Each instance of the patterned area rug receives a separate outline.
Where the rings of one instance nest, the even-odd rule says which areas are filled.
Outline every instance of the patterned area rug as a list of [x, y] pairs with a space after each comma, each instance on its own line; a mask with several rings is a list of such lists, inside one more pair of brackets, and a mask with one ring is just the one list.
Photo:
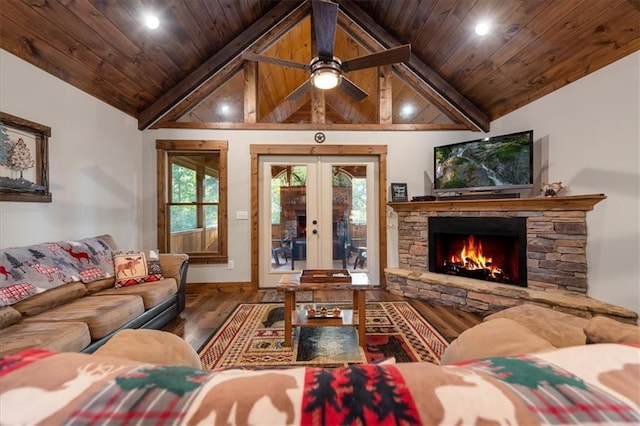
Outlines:
[[[203, 368], [208, 369], [243, 366], [247, 367], [299, 366], [305, 365], [329, 367], [377, 362], [393, 357], [398, 362], [410, 362], [425, 361], [438, 364], [444, 351], [449, 344], [408, 302], [368, 302], [367, 307], [367, 337], [365, 350], [358, 346], [356, 329], [352, 327], [294, 327], [293, 348], [284, 347], [284, 305], [279, 303], [240, 304], [221, 327], [199, 351]], [[307, 309], [313, 303], [302, 303], [297, 306]], [[335, 306], [346, 307], [340, 304], [322, 304], [330, 308]]]

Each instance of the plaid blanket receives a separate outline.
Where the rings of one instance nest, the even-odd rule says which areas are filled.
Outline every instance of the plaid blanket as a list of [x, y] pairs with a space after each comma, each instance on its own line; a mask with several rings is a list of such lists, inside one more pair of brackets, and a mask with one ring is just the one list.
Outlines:
[[86, 283], [114, 275], [112, 252], [108, 244], [103, 240], [96, 238], [89, 238], [77, 241], [65, 241], [46, 243], [29, 246], [4, 249], [0, 250], [0, 306], [10, 305], [34, 295], [70, 282], [79, 281]]
[[0, 359], [0, 424], [287, 424], [325, 425], [348, 424], [429, 424], [462, 425], [483, 423], [541, 425], [576, 424], [640, 424], [640, 346], [603, 344], [566, 348], [535, 355], [489, 358], [452, 366], [443, 367], [428, 363], [354, 365], [335, 369], [307, 368], [205, 371], [186, 367], [143, 364], [121, 359], [82, 354], [29, 351]]

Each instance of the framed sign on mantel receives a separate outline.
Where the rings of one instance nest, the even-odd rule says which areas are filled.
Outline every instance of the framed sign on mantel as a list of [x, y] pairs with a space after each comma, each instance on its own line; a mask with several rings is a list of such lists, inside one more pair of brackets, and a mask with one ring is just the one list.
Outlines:
[[51, 128], [46, 126], [5, 113], [0, 111], [0, 201], [41, 202], [51, 202], [52, 198], [49, 187], [48, 148], [48, 139], [51, 135]]
[[391, 183], [391, 194], [392, 202], [404, 202], [408, 201], [407, 183]]

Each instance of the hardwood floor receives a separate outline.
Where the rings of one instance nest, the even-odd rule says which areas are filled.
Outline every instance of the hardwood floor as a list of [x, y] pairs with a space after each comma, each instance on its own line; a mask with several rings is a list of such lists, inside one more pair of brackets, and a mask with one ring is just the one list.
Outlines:
[[[255, 292], [227, 292], [204, 285], [192, 285], [187, 287], [186, 307], [179, 317], [163, 328], [168, 331], [183, 337], [194, 349], [198, 350], [206, 343], [209, 338], [224, 322], [239, 303], [260, 303], [267, 291], [262, 290]], [[481, 316], [450, 307], [430, 304], [424, 301], [404, 297], [391, 294], [384, 290], [367, 291], [367, 301], [407, 301], [419, 311], [440, 333], [449, 343], [465, 330], [481, 322]], [[328, 292], [316, 291], [313, 296], [315, 302], [338, 302], [351, 300], [351, 291], [332, 291]]]

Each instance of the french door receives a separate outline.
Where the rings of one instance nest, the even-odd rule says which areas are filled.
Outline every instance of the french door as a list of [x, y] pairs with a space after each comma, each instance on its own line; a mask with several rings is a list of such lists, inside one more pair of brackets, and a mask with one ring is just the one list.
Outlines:
[[264, 155], [259, 158], [259, 288], [275, 287], [282, 274], [298, 273], [303, 269], [347, 269], [352, 272], [366, 272], [372, 282], [379, 282], [379, 248], [374, 242], [378, 240], [378, 189], [375, 177], [378, 171], [378, 157], [360, 156], [278, 156]]

